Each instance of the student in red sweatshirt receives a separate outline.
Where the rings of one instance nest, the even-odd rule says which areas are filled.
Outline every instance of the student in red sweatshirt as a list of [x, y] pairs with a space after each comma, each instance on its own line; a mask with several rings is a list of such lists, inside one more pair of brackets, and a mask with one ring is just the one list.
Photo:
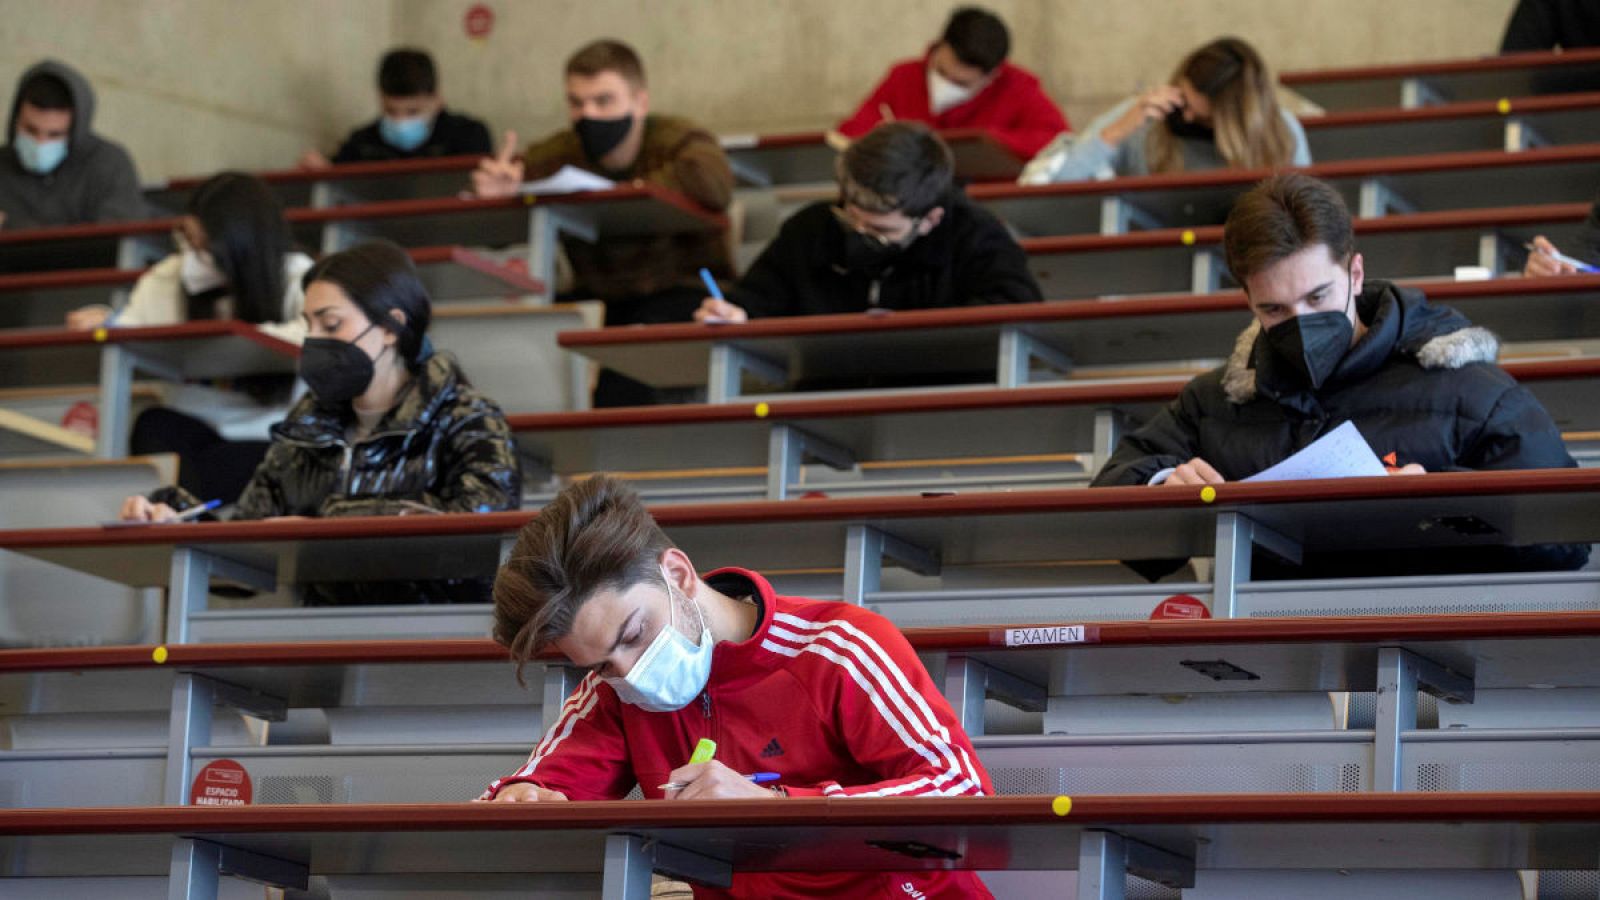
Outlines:
[[864, 135], [883, 120], [919, 121], [937, 129], [981, 128], [987, 130], [1022, 159], [1030, 159], [1054, 137], [1071, 129], [1066, 118], [1044, 91], [1036, 75], [1006, 61], [1010, 47], [1008, 29], [994, 13], [976, 7], [961, 7], [952, 14], [943, 34], [923, 58], [898, 62], [853, 115], [840, 124], [837, 131], [851, 139]]
[[[666, 537], [630, 487], [599, 475], [569, 487], [523, 529], [495, 584], [495, 636], [521, 665], [549, 646], [588, 671], [524, 767], [490, 784], [480, 799], [507, 802], [620, 799], [637, 785], [648, 799], [680, 800], [800, 797], [975, 796], [993, 793], [989, 779], [955, 716], [902, 635], [884, 618], [854, 605], [779, 596], [762, 576], [743, 569], [721, 569], [700, 578], [689, 558]], [[971, 871], [739, 873], [727, 891], [696, 887], [695, 897], [985, 898], [991, 896]], [[701, 737], [718, 742], [714, 762], [687, 764]], [[782, 776], [771, 786], [759, 786], [744, 776], [760, 770]]]

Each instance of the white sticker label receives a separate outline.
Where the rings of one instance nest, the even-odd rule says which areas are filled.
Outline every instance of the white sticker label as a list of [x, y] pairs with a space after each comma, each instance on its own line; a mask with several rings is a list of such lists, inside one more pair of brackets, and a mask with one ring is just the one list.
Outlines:
[[1085, 641], [1083, 625], [1063, 625], [1040, 627], [1006, 629], [1005, 646], [1026, 646], [1081, 643]]

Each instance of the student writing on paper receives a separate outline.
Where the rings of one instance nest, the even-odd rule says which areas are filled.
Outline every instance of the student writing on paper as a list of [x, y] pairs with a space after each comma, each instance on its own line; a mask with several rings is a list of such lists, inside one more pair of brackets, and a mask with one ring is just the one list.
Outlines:
[[[992, 794], [990, 780], [953, 712], [905, 639], [889, 621], [856, 605], [783, 596], [756, 572], [731, 567], [700, 575], [689, 557], [662, 532], [631, 488], [603, 474], [568, 487], [524, 528], [495, 582], [494, 635], [521, 665], [543, 650], [556, 650], [572, 664], [588, 670], [525, 765], [490, 784], [480, 800], [527, 802], [622, 799], [637, 785], [647, 798], [666, 801], [801, 797], [954, 797]], [[974, 872], [735, 873], [730, 890], [695, 887], [695, 897], [990, 897]], [[697, 743], [708, 736], [718, 744], [713, 762], [690, 763]], [[778, 782], [762, 787], [746, 776], [758, 772], [778, 773]]]
[[[688, 119], [653, 114], [643, 65], [633, 49], [618, 41], [600, 40], [581, 48], [566, 62], [565, 89], [570, 126], [530, 145], [520, 158], [514, 156], [515, 134], [509, 134], [500, 155], [485, 161], [472, 178], [478, 196], [508, 196], [516, 193], [526, 179], [542, 179], [570, 165], [620, 183], [649, 182], [677, 191], [708, 210], [722, 212], [733, 201], [734, 175], [716, 136]], [[705, 267], [720, 277], [733, 274], [727, 235], [705, 231], [661, 236], [604, 237], [593, 243], [564, 234], [562, 244], [575, 280], [568, 294], [605, 301], [607, 326], [688, 320], [703, 294], [698, 271]], [[666, 399], [647, 386], [605, 369], [597, 382], [594, 400], [596, 406], [636, 405]]]
[[97, 101], [89, 82], [74, 67], [49, 59], [32, 66], [22, 74], [10, 112], [6, 147], [0, 150], [0, 221], [8, 230], [139, 219], [149, 215], [132, 159], [124, 148], [92, 130]]
[[[256, 325], [273, 336], [299, 345], [304, 336], [302, 277], [313, 260], [296, 248], [278, 199], [260, 179], [239, 172], [224, 172], [206, 181], [193, 194], [173, 236], [179, 250], [154, 265], [138, 279], [126, 304], [114, 312], [108, 305], [85, 306], [67, 315], [67, 326], [75, 329], [167, 325], [209, 319], [235, 319]], [[190, 384], [168, 394], [166, 405], [146, 409], [134, 422], [129, 446], [132, 454], [178, 453], [180, 485], [196, 497], [234, 502], [267, 452], [269, 427], [284, 417], [293, 398], [294, 376], [265, 375], [231, 379], [227, 385]]]
[[1018, 181], [1031, 184], [1224, 168], [1274, 168], [1310, 165], [1311, 159], [1306, 139], [1298, 120], [1278, 103], [1276, 79], [1252, 45], [1236, 38], [1221, 38], [1195, 50], [1182, 61], [1168, 82], [1129, 98], [1090, 123], [1081, 133], [1060, 135], [1029, 161]]
[[839, 196], [835, 200], [814, 202], [792, 216], [739, 282], [728, 289], [725, 300], [706, 297], [694, 318], [738, 322], [752, 318], [1037, 301], [1043, 296], [1027, 265], [1026, 254], [996, 217], [972, 203], [953, 183], [951, 153], [942, 140], [922, 124], [885, 123], [849, 147], [837, 163]]
[[493, 153], [488, 127], [480, 120], [447, 109], [440, 93], [434, 60], [424, 51], [411, 48], [398, 48], [387, 53], [380, 62], [377, 81], [381, 118], [352, 132], [330, 160], [315, 149], [307, 150], [300, 159], [301, 168], [322, 169], [334, 164]]
[[[1310, 176], [1287, 174], [1267, 179], [1237, 200], [1225, 226], [1224, 245], [1229, 269], [1243, 286], [1254, 321], [1240, 334], [1225, 365], [1190, 382], [1177, 400], [1121, 440], [1093, 485], [1215, 484], [1242, 479], [1274, 465], [1345, 422], [1352, 422], [1378, 455], [1404, 474], [1479, 469], [1527, 469], [1575, 467], [1554, 423], [1535, 398], [1495, 364], [1499, 341], [1452, 309], [1431, 305], [1419, 291], [1366, 277], [1347, 208], [1334, 188]], [[1471, 554], [1434, 556], [1431, 565], [1418, 554], [1400, 554], [1397, 571], [1577, 568], [1588, 559], [1587, 546], [1544, 546], [1523, 548], [1473, 548]], [[1360, 569], [1383, 570], [1383, 554], [1366, 554]], [[1355, 564], [1340, 564], [1335, 574], [1357, 574]]]
[[[321, 259], [304, 275], [306, 335], [298, 369], [310, 390], [271, 431], [271, 445], [236, 504], [234, 520], [293, 516], [328, 517], [509, 510], [520, 505], [520, 473], [508, 425], [498, 407], [474, 388], [452, 356], [434, 352], [426, 336], [432, 306], [413, 264], [403, 249], [386, 242], [371, 242]], [[303, 586], [306, 603], [486, 602], [488, 582], [473, 580], [409, 584], [351, 583]], [[163, 521], [203, 500], [175, 486], [125, 500], [120, 517], [133, 521]]]
[[854, 113], [837, 127], [840, 134], [851, 139], [859, 138], [884, 121], [918, 121], [937, 129], [983, 128], [1022, 159], [1029, 159], [1056, 135], [1071, 130], [1066, 119], [1034, 74], [1008, 61], [1011, 45], [1009, 30], [1001, 19], [989, 10], [963, 6], [952, 13], [941, 36], [922, 57], [897, 63]]

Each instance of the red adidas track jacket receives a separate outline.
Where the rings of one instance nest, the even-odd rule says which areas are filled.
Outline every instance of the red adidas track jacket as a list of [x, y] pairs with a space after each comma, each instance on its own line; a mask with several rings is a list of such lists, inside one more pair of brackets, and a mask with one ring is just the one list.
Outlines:
[[[653, 713], [622, 703], [612, 689], [591, 673], [564, 703], [561, 715], [520, 770], [489, 785], [488, 797], [509, 783], [524, 782], [559, 791], [572, 800], [619, 799], [639, 785], [647, 798], [658, 799], [669, 772], [687, 762], [700, 737], [717, 741], [719, 761], [740, 772], [773, 771], [791, 796], [869, 797], [986, 795], [993, 792], [988, 776], [949, 706], [902, 635], [883, 617], [854, 605], [776, 596], [765, 578], [743, 569], [723, 569], [706, 576], [707, 583], [727, 596], [756, 596], [762, 608], [761, 622], [750, 640], [716, 645], [708, 686], [696, 702], [673, 713]], [[696, 888], [696, 898], [923, 897], [990, 897], [975, 873], [959, 872], [736, 873], [730, 891]]]

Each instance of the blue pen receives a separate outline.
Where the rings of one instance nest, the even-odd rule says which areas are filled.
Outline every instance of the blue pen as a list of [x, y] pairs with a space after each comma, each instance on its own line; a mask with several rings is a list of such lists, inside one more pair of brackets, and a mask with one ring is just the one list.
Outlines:
[[179, 522], [192, 520], [223, 505], [221, 499], [214, 499], [184, 511], [168, 521], [173, 522]]
[[726, 300], [718, 284], [713, 276], [708, 269], [702, 267], [699, 271], [700, 276], [707, 287], [709, 292], [712, 297], [720, 301]]
[[[780, 773], [770, 772], [755, 772], [742, 777], [756, 784], [761, 785], [780, 781], [783, 777]], [[674, 781], [659, 785], [660, 790], [680, 790], [688, 786], [689, 782], [678, 782]]]
[[[1550, 251], [1546, 254], [1558, 262], [1573, 266], [1579, 272], [1591, 274], [1600, 273], [1600, 268], [1564, 254], [1558, 251]], [[1524, 244], [1525, 248], [1533, 252], [1546, 252], [1538, 249], [1532, 242]]]

